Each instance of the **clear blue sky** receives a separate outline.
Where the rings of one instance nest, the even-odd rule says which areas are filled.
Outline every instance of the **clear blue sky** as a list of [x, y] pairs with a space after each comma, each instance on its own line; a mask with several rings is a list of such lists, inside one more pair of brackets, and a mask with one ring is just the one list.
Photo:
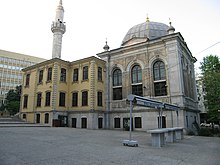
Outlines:
[[[219, 43], [205, 51], [203, 50], [220, 41], [220, 0], [77, 0], [63, 0], [64, 10], [65, 8], [64, 21], [66, 22], [67, 30], [63, 37], [62, 53], [61, 58], [65, 60], [71, 61], [94, 55], [103, 51], [103, 47], [107, 38], [110, 49], [119, 48], [123, 38], [129, 29], [135, 25], [144, 22], [148, 13], [150, 21], [159, 22], [168, 24], [170, 19], [177, 32], [181, 32], [188, 46], [192, 53], [198, 60], [195, 67], [198, 67], [204, 56], [211, 54], [220, 56], [220, 43]], [[52, 58], [52, 33], [50, 29], [51, 24], [55, 16], [55, 10], [59, 0], [0, 0], [1, 7], [0, 14], [1, 21], [0, 32], [0, 49], [26, 54], [41, 57], [48, 59]]]

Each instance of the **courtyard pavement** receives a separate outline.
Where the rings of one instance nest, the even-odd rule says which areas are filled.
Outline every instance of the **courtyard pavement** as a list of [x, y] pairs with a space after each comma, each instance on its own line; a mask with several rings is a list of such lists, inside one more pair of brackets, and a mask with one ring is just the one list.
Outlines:
[[220, 165], [220, 138], [214, 137], [184, 136], [184, 139], [175, 143], [169, 143], [165, 146], [161, 148], [153, 148], [151, 145], [151, 135], [145, 132], [132, 132], [132, 139], [138, 141], [139, 145], [138, 147], [128, 147], [122, 145], [122, 141], [129, 138], [129, 132], [125, 131], [109, 130], [92, 130], [68, 128], [40, 127], [0, 127], [0, 165], [113, 165], [117, 164], [130, 165]]

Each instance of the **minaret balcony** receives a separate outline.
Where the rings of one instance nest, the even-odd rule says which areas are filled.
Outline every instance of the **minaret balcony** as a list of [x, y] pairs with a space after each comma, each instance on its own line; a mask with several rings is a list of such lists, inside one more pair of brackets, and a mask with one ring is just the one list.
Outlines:
[[60, 33], [64, 34], [66, 30], [66, 25], [62, 22], [52, 22], [51, 29], [51, 30], [53, 33], [56, 32], [62, 32]]

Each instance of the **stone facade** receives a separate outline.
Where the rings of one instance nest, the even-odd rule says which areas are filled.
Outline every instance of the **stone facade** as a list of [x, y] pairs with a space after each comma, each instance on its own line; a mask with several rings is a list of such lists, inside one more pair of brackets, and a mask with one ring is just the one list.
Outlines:
[[[97, 54], [100, 58], [106, 61], [106, 66], [109, 73], [109, 79], [106, 79], [108, 85], [107, 90], [108, 92], [106, 97], [109, 107], [106, 111], [109, 113], [109, 124], [110, 128], [117, 128], [122, 129], [125, 123], [124, 122], [129, 116], [128, 106], [126, 103], [127, 96], [130, 94], [134, 94], [160, 101], [177, 105], [181, 107], [181, 111], [176, 114], [175, 112], [167, 111], [163, 112], [164, 120], [164, 126], [169, 127], [180, 126], [190, 130], [194, 129], [193, 123], [195, 122], [199, 123], [198, 106], [196, 91], [194, 69], [194, 63], [196, 60], [192, 55], [180, 33], [171, 33], [152, 40], [146, 37], [141, 39], [135, 37], [123, 43], [120, 48], [104, 52]], [[133, 114], [133, 129], [142, 130], [152, 129], [158, 127], [158, 111], [154, 109], [139, 107], [134, 107]], [[155, 80], [156, 69], [154, 68], [157, 62], [164, 64], [165, 69], [163, 70], [165, 77], [159, 80]], [[120, 87], [114, 86], [115, 70], [121, 70], [122, 83], [118, 86]], [[134, 74], [132, 70], [137, 66], [140, 68], [140, 82], [132, 82]], [[122, 95], [121, 99], [115, 98], [114, 93], [115, 88], [121, 89]], [[157, 88], [161, 88], [166, 93], [159, 93]], [[164, 89], [156, 85], [160, 82]], [[135, 91], [135, 87], [139, 88], [139, 94]], [[137, 122], [135, 117], [139, 117]], [[120, 123], [115, 126], [115, 125], [118, 121]]]

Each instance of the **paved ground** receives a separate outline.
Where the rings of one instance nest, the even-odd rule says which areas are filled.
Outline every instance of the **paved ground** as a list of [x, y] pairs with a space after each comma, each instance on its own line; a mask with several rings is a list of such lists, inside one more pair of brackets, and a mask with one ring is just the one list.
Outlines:
[[144, 132], [133, 132], [132, 135], [133, 139], [139, 141], [139, 147], [131, 147], [123, 146], [121, 142], [129, 137], [129, 132], [108, 130], [92, 130], [68, 128], [32, 127], [2, 127], [0, 130], [0, 165], [103, 165], [112, 165], [116, 164], [133, 165], [220, 165], [220, 138], [191, 136], [187, 136], [182, 140], [175, 143], [169, 144], [161, 148], [153, 148], [151, 145], [151, 135]]

